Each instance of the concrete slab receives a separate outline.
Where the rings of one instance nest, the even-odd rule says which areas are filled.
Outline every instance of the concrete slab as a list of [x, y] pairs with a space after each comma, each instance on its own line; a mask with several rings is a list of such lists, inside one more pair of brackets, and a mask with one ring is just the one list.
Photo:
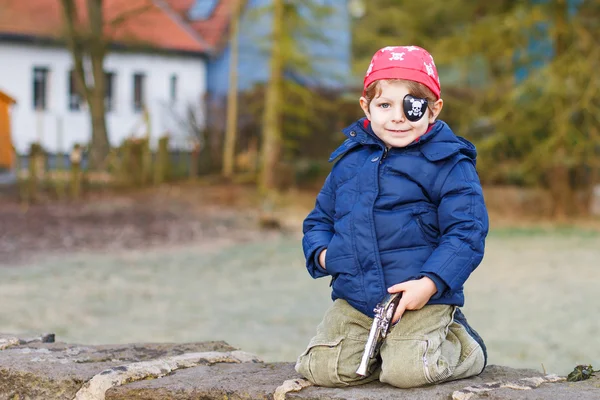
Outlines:
[[[201, 343], [175, 344], [137, 344], [90, 346], [60, 343], [36, 343], [14, 346], [0, 352], [0, 400], [17, 398], [42, 399], [72, 399], [85, 382], [106, 369], [136, 362], [194, 352], [229, 351], [236, 349], [223, 342], [203, 342]], [[10, 335], [3, 335], [4, 339]]]
[[[271, 400], [277, 387], [287, 380], [301, 378], [293, 369], [293, 363], [268, 364], [212, 365], [180, 370], [167, 377], [151, 381], [141, 381], [110, 389], [106, 394], [106, 400], [123, 400], [137, 398], [152, 400], [264, 399]], [[471, 386], [480, 386], [490, 382], [518, 382], [520, 379], [543, 375], [537, 371], [496, 366], [490, 366], [478, 377], [428, 387], [407, 390], [395, 388], [378, 382], [365, 385], [339, 389], [315, 387], [307, 387], [296, 393], [288, 393], [285, 399], [322, 400], [379, 400], [396, 399], [419, 400], [447, 400], [452, 398], [453, 394]], [[600, 398], [600, 390], [596, 386], [600, 384], [600, 380], [572, 384], [564, 382], [542, 384], [534, 389], [511, 389], [505, 388], [495, 389], [476, 395], [467, 395], [459, 398], [468, 399], [484, 398], [489, 399], [584, 399], [588, 400]]]
[[[49, 399], [74, 400], [82, 388], [89, 387], [93, 377], [115, 376], [115, 384], [123, 384], [83, 396], [95, 400], [127, 400], [137, 398], [151, 400], [269, 399], [370, 400], [398, 399], [419, 400], [464, 400], [487, 399], [506, 400], [510, 399], [527, 400], [549, 399], [566, 400], [574, 399], [589, 400], [600, 400], [600, 376], [595, 376], [586, 381], [574, 383], [566, 382], [564, 378], [544, 376], [538, 371], [490, 365], [482, 374], [473, 378], [422, 388], [404, 390], [376, 382], [360, 386], [339, 389], [308, 386], [296, 392], [290, 392], [281, 397], [275, 397], [276, 390], [285, 382], [303, 382], [294, 369], [293, 363], [263, 363], [253, 358], [239, 358], [239, 352], [224, 342], [212, 342], [177, 344], [137, 344], [90, 346], [61, 343], [24, 342], [9, 335], [0, 335], [3, 340], [11, 346], [0, 352], [0, 400], [28, 399], [35, 400]], [[165, 374], [149, 372], [146, 377], [142, 367], [155, 361], [160, 365], [172, 366]], [[118, 375], [136, 370], [136, 376], [131, 379]], [[202, 355], [199, 360], [192, 360], [196, 353]]]

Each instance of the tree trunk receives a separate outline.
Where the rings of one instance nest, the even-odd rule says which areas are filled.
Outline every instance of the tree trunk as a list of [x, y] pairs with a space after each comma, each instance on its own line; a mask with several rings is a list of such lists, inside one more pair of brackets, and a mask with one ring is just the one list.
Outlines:
[[549, 171], [548, 178], [549, 185], [553, 206], [553, 217], [557, 220], [563, 220], [572, 214], [574, 193], [571, 185], [568, 167], [562, 163], [566, 155], [564, 153], [564, 147], [562, 147], [552, 156], [556, 158], [556, 162], [553, 168]]
[[[566, 127], [560, 126], [566, 122], [561, 118], [555, 118], [557, 123], [553, 124], [561, 137], [560, 143], [551, 156], [554, 160], [553, 166], [550, 171], [549, 182], [550, 191], [553, 203], [553, 216], [559, 220], [565, 219], [570, 214], [573, 207], [574, 191], [570, 179], [569, 168], [567, 163], [568, 151], [566, 147], [564, 137], [567, 133]], [[554, 44], [555, 56], [558, 60], [568, 49], [568, 5], [566, 0], [555, 0], [554, 5], [554, 21], [555, 27]]]
[[106, 52], [106, 45], [103, 34], [104, 21], [103, 8], [103, 0], [87, 0], [89, 21], [91, 31], [89, 47], [89, 55], [91, 63], [93, 76], [93, 89], [88, 91], [88, 101], [90, 112], [92, 131], [92, 138], [90, 152], [90, 168], [95, 169], [103, 169], [105, 162], [110, 150], [105, 113], [105, 76], [103, 64]]
[[224, 177], [228, 178], [233, 175], [235, 162], [235, 152], [237, 132], [238, 97], [237, 72], [238, 66], [239, 42], [238, 38], [240, 13], [241, 9], [241, 0], [237, 0], [233, 6], [234, 7], [231, 18], [230, 29], [230, 43], [231, 55], [229, 69], [229, 84], [227, 106], [227, 124], [225, 136], [223, 163], [223, 169], [222, 173]]
[[281, 118], [282, 106], [281, 101], [283, 60], [282, 59], [283, 15], [283, 0], [274, 0], [272, 50], [270, 66], [270, 79], [267, 88], [264, 115], [260, 165], [261, 163], [261, 170], [259, 180], [259, 189], [261, 193], [266, 194], [276, 191], [276, 179], [277, 165], [279, 161], [281, 149]]
[[92, 132], [92, 138], [89, 152], [90, 158], [90, 162], [89, 169], [103, 169], [105, 162], [110, 150], [106, 125], [105, 112], [104, 97], [94, 93], [89, 100], [89, 108], [91, 120]]
[[[104, 23], [103, 6], [103, 0], [87, 0], [87, 10], [90, 31], [86, 33], [79, 32], [77, 28], [78, 17], [77, 6], [74, 0], [61, 0], [65, 27], [65, 34], [67, 43], [72, 55], [76, 80], [79, 91], [88, 103], [92, 134], [89, 153], [90, 157], [89, 169], [103, 168], [110, 149], [105, 118], [105, 105], [104, 101], [105, 89], [105, 80], [103, 66], [106, 50], [106, 44], [103, 32]], [[92, 81], [91, 83], [87, 77], [85, 66], [86, 59], [90, 62]]]

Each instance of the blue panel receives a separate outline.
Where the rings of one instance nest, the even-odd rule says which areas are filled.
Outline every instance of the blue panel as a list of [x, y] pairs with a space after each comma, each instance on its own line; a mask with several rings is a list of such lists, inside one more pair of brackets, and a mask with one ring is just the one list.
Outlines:
[[[550, 26], [548, 22], [539, 22], [534, 26], [535, 31], [530, 34], [527, 48], [517, 51], [515, 57], [518, 59], [523, 53], [530, 58], [529, 62], [516, 70], [515, 75], [516, 82], [520, 82], [527, 78], [531, 72], [546, 65], [554, 56], [554, 43], [550, 35]], [[568, 12], [570, 17], [577, 12], [577, 9], [583, 0], [567, 0]], [[546, 4], [549, 0], [531, 0], [531, 4]]]
[[[347, 10], [347, 0], [326, 0], [326, 4], [334, 9], [331, 15], [327, 17], [325, 22], [318, 28], [323, 38], [316, 40], [301, 39], [300, 44], [306, 53], [311, 57], [313, 72], [308, 76], [290, 70], [286, 75], [308, 86], [323, 86], [337, 88], [346, 87], [351, 78], [351, 36], [350, 17]], [[272, 26], [272, 16], [263, 10], [272, 4], [272, 0], [249, 0], [240, 24], [238, 79], [238, 87], [240, 91], [248, 90], [257, 84], [266, 82], [269, 76], [270, 38]], [[208, 83], [207, 88], [210, 94], [217, 97], [225, 96], [227, 92], [230, 56], [230, 49], [228, 47], [208, 62]], [[312, 0], [323, 4], [324, 0]]]
[[194, 21], [199, 20], [203, 20], [208, 18], [212, 15], [213, 11], [219, 0], [196, 0], [195, 4], [192, 6], [188, 12], [188, 17]]
[[351, 69], [351, 32], [350, 19], [346, 0], [333, 0], [325, 1], [321, 0], [321, 4], [324, 4], [332, 8], [331, 15], [327, 16], [318, 33], [323, 37], [319, 40], [305, 41], [307, 48], [307, 53], [312, 57], [313, 61], [312, 65], [314, 70], [310, 79], [316, 85], [332, 88], [341, 88], [347, 86], [352, 78]]

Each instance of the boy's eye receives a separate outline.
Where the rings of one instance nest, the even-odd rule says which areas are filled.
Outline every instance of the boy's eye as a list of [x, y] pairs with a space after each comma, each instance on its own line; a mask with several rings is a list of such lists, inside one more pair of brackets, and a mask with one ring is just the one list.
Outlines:
[[388, 103], [381, 103], [383, 104], [378, 105], [382, 108], [386, 109], [390, 107], [390, 104]]

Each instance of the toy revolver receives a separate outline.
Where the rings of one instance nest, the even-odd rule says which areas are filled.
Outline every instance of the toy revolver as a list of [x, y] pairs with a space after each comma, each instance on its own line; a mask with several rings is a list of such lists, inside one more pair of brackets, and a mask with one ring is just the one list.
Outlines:
[[401, 293], [395, 293], [393, 294], [389, 294], [379, 303], [377, 305], [374, 310], [375, 315], [374, 318], [365, 347], [361, 362], [356, 372], [358, 375], [365, 376], [367, 375], [367, 369], [369, 361], [376, 356], [383, 341], [390, 329], [391, 322], [401, 297]]

